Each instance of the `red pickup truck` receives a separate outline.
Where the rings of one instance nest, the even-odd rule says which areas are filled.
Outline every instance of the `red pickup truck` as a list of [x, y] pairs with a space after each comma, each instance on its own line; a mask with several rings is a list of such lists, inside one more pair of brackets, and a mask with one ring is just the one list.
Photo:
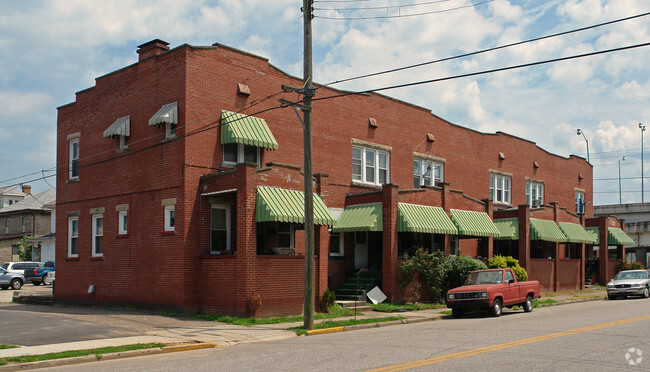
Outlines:
[[497, 317], [501, 315], [503, 306], [510, 308], [520, 304], [525, 312], [531, 312], [533, 308], [533, 299], [540, 297], [540, 287], [538, 281], [532, 281], [518, 282], [511, 268], [474, 271], [470, 273], [463, 286], [447, 291], [447, 307], [452, 309], [453, 316], [457, 318], [462, 317], [465, 311], [476, 309], [487, 309], [491, 315]]

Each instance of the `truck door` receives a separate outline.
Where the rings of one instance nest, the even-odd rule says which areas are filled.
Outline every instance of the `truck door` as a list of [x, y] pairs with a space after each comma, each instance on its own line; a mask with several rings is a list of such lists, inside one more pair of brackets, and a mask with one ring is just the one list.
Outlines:
[[[504, 283], [508, 286], [504, 291], [504, 296], [508, 298], [504, 298], [504, 305], [516, 304], [520, 302], [520, 292], [519, 294], [520, 289], [518, 283], [514, 279], [512, 272], [509, 270], [505, 270]], [[515, 281], [511, 284], [510, 281]]]

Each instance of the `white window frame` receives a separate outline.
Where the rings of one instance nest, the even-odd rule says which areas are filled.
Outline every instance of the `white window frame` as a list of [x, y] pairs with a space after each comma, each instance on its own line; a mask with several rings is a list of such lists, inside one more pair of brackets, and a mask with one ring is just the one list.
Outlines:
[[[79, 163], [80, 143], [79, 138], [74, 138], [69, 141], [69, 180], [75, 180], [79, 179]], [[76, 175], [73, 174], [75, 169], [74, 165], [76, 161]], [[74, 152], [76, 148], [76, 153]]]
[[576, 213], [582, 213], [586, 212], [584, 210], [586, 205], [585, 196], [585, 192], [576, 190], [575, 193], [575, 203]]
[[[444, 182], [444, 163], [424, 159], [416, 158], [414, 160], [414, 187], [419, 187], [424, 185], [431, 186], [435, 186], [439, 182]], [[419, 185], [415, 186], [415, 177], [419, 177]], [[427, 173], [430, 173], [428, 177], [426, 177]]]
[[[380, 150], [372, 148], [353, 145], [352, 157], [353, 171], [352, 178], [353, 182], [357, 182], [365, 184], [380, 185], [390, 183], [390, 152]], [[360, 174], [355, 174], [354, 171], [355, 158], [354, 154], [355, 150], [361, 151], [361, 163]], [[385, 173], [385, 180], [380, 182], [380, 174], [383, 170]], [[383, 155], [385, 158], [385, 166], [380, 166], [380, 161]], [[368, 174], [370, 169], [373, 174]], [[357, 157], [356, 160], [360, 160]]]
[[128, 149], [128, 136], [124, 135], [120, 135], [119, 138], [119, 149], [122, 150]]
[[[103, 256], [103, 246], [104, 248], [103, 239], [104, 221], [103, 214], [92, 214], [92, 257], [99, 257]], [[98, 248], [97, 241], [98, 238], [101, 239], [101, 248], [101, 252], [98, 252]], [[98, 221], [101, 220], [101, 230], [98, 229]]]
[[[175, 219], [176, 221], [175, 212], [175, 205], [169, 205], [164, 207], [164, 231], [175, 231]], [[173, 217], [172, 219], [172, 215], [173, 213]]]
[[344, 233], [342, 232], [330, 232], [330, 244], [331, 246], [331, 237], [336, 236], [338, 236], [338, 246], [336, 251], [332, 251], [332, 247], [330, 246], [330, 256], [344, 256]]
[[[530, 206], [536, 207], [544, 205], [544, 183], [536, 181], [526, 181], [526, 203]], [[537, 201], [537, 203], [534, 202]]]
[[[210, 229], [210, 254], [220, 254], [224, 251], [232, 250], [231, 239], [232, 230], [231, 229], [231, 205], [215, 204], [211, 204]], [[218, 229], [213, 229], [212, 218], [212, 209], [220, 209], [225, 210], [225, 221], [226, 241], [226, 245], [225, 249], [217, 250], [213, 250], [212, 231]]]
[[118, 214], [118, 235], [124, 235], [128, 234], [128, 211], [124, 210], [125, 211], [119, 211]]
[[[234, 165], [245, 162], [245, 146], [250, 146], [256, 148], [256, 163], [258, 168], [262, 167], [261, 166], [261, 154], [262, 152], [260, 146], [247, 145], [239, 143], [234, 143], [230, 144], [223, 144], [223, 160], [224, 164], [229, 165]], [[226, 155], [225, 151], [226, 149], [226, 145], [237, 145], [237, 153], [236, 157], [237, 157], [236, 161], [226, 160]]]
[[512, 190], [512, 181], [511, 176], [494, 173], [490, 173], [490, 180], [489, 191], [490, 197], [495, 203], [500, 204], [511, 204]]
[[[79, 229], [79, 220], [78, 216], [68, 217], [68, 257], [78, 257], [79, 245], [79, 239], [78, 235]], [[77, 252], [72, 254], [72, 247], [73, 239], [76, 239], [76, 248]], [[74, 232], [73, 226], [76, 224], [76, 234], [73, 234]]]
[[167, 139], [176, 137], [176, 133], [178, 128], [176, 123], [169, 122], [165, 122], [165, 138]]

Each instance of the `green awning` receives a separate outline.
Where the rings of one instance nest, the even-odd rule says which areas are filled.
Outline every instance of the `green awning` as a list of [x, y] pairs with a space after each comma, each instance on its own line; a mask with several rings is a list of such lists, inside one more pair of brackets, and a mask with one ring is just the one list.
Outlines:
[[554, 221], [530, 218], [530, 240], [539, 240], [564, 243], [568, 240]]
[[402, 203], [398, 203], [398, 232], [412, 232], [438, 234], [458, 234], [458, 230], [442, 208]]
[[493, 221], [500, 233], [502, 235], [493, 239], [498, 240], [519, 240], [519, 233], [518, 218], [511, 218], [509, 219], [501, 219]]
[[234, 143], [238, 143], [266, 148], [274, 150], [278, 150], [278, 144], [270, 130], [264, 119], [232, 112], [228, 111], [222, 111], [221, 120], [221, 144]]
[[568, 243], [581, 243], [594, 244], [594, 240], [591, 235], [587, 233], [587, 232], [580, 224], [564, 222], [560, 222], [559, 227], [566, 237]]
[[[256, 222], [262, 222], [273, 221], [295, 223], [304, 223], [304, 204], [305, 200], [303, 192], [278, 188], [259, 186], [257, 190], [256, 207]], [[317, 194], [313, 194], [313, 204], [314, 224], [319, 225], [334, 225], [336, 222], [329, 210]]]
[[593, 242], [592, 244], [597, 245], [599, 244], [599, 228], [597, 227], [586, 227], [585, 230], [590, 237], [591, 237]]
[[451, 209], [450, 212], [451, 219], [458, 229], [459, 235], [483, 237], [500, 237], [501, 235], [499, 231], [488, 215], [483, 212], [479, 212]]
[[637, 245], [624, 231], [619, 228], [609, 227], [608, 230], [608, 241], [609, 245]]
[[334, 232], [376, 231], [383, 231], [383, 211], [382, 204], [378, 203], [373, 204], [356, 205], [346, 207], [333, 229]]

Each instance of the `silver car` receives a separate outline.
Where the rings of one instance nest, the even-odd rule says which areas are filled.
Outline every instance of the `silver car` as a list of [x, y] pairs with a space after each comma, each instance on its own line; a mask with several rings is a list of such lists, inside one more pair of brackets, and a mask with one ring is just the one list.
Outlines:
[[640, 296], [644, 298], [650, 297], [650, 278], [647, 270], [626, 270], [618, 273], [607, 285], [608, 299], [613, 300], [619, 297], [636, 296]]
[[23, 275], [9, 272], [5, 268], [0, 267], [0, 288], [5, 290], [10, 288], [14, 290], [18, 290], [22, 287], [25, 282], [25, 279]]

